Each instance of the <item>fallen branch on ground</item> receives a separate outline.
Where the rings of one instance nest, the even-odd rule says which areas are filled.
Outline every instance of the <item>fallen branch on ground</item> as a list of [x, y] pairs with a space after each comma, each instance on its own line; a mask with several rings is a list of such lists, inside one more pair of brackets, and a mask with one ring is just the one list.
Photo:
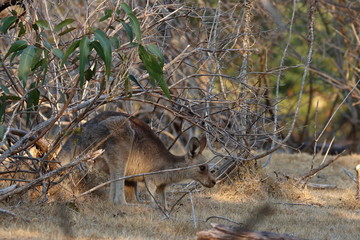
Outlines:
[[281, 234], [270, 232], [265, 232], [245, 231], [242, 227], [219, 224], [215, 223], [211, 223], [213, 229], [206, 231], [202, 231], [197, 233], [197, 240], [226, 240], [224, 239], [241, 240], [245, 239], [252, 240], [280, 240], [278, 239], [287, 240], [299, 240], [299, 238], [285, 234]]
[[232, 223], [234, 223], [241, 226], [241, 225], [245, 225], [242, 223], [240, 223], [228, 218], [220, 216], [211, 216], [207, 218], [206, 218], [205, 222], [208, 222], [208, 220], [213, 219], [215, 218], [224, 220], [228, 221]]
[[352, 181], [356, 183], [357, 183], [357, 181], [355, 177], [353, 176], [351, 172], [346, 169], [347, 168], [342, 167], [343, 171], [345, 172], [347, 176], [349, 176]]

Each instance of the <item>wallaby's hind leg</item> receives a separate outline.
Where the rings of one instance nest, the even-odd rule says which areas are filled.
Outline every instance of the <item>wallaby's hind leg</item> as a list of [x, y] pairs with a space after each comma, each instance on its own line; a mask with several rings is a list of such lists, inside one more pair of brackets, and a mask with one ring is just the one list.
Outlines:
[[[125, 176], [126, 162], [128, 158], [130, 150], [121, 146], [125, 143], [119, 143], [106, 148], [106, 152], [107, 150], [106, 157], [106, 161], [109, 167], [110, 175], [110, 180], [118, 179]], [[125, 193], [124, 195], [125, 184], [125, 180], [120, 180], [110, 184], [110, 199], [113, 203], [118, 204], [126, 204]], [[120, 152], [119, 149], [123, 149]]]
[[[105, 126], [109, 129], [110, 135], [105, 143], [105, 149], [104, 158], [108, 166], [110, 175], [110, 180], [118, 179], [125, 176], [125, 171], [130, 152], [131, 152], [133, 140], [134, 140], [135, 133], [131, 127], [128, 119], [121, 116], [111, 117], [101, 122]], [[110, 184], [110, 199], [113, 203], [118, 204], [126, 204], [126, 201], [124, 191], [125, 188], [124, 185], [125, 180], [120, 180]]]

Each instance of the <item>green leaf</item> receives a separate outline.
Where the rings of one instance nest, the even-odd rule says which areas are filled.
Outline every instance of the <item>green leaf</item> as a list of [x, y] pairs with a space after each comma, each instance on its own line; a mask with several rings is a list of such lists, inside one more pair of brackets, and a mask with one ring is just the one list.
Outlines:
[[113, 48], [114, 49], [118, 49], [120, 47], [120, 43], [118, 38], [114, 36], [112, 37], [110, 37], [110, 41]]
[[137, 85], [144, 91], [146, 91], [146, 90], [140, 83], [134, 75], [130, 74], [128, 75], [128, 79], [132, 81]]
[[79, 46], [80, 42], [80, 40], [75, 41], [72, 45], [71, 43], [71, 45], [67, 50], [64, 55], [62, 59], [61, 65], [63, 65], [67, 60], [67, 59], [71, 53], [73, 53], [78, 46]]
[[12, 62], [15, 58], [16, 57], [22, 53], [21, 49], [20, 51], [16, 52], [15, 51], [12, 55], [11, 53], [10, 62]]
[[60, 33], [59, 32], [59, 36], [62, 36], [76, 29], [75, 27], [70, 27], [72, 28], [69, 28], [65, 30]]
[[5, 98], [6, 100], [13, 101], [17, 101], [21, 100], [21, 98], [17, 96], [13, 95], [6, 95]]
[[94, 36], [95, 34], [95, 39], [99, 41], [102, 48], [104, 54], [103, 56], [103, 60], [105, 64], [106, 74], [109, 78], [111, 71], [112, 54], [110, 41], [104, 32], [98, 29], [98, 30], [95, 31]]
[[31, 71], [33, 71], [42, 64], [38, 63], [41, 61], [40, 59], [44, 50], [40, 48], [35, 48], [35, 52], [33, 60], [32, 59]]
[[86, 68], [88, 65], [88, 57], [90, 52], [89, 45], [89, 40], [87, 36], [85, 35], [80, 41], [79, 47], [80, 51], [80, 57], [79, 55], [80, 62], [79, 69], [79, 73], [80, 87], [82, 87], [84, 83], [85, 78], [85, 74]]
[[26, 32], [26, 29], [23, 23], [21, 21], [18, 25], [20, 29], [18, 34], [18, 38], [19, 37], [23, 36]]
[[4, 120], [6, 110], [7, 104], [8, 106], [8, 101], [6, 100], [19, 101], [21, 99], [20, 97], [11, 95], [6, 95], [4, 94], [0, 96], [0, 122], [3, 122]]
[[49, 28], [50, 30], [49, 23], [47, 21], [42, 19], [43, 20], [38, 20], [35, 22], [37, 26], [39, 26], [43, 27], [43, 28], [48, 30]]
[[24, 49], [28, 46], [26, 41], [22, 40], [18, 40], [14, 42], [9, 49], [4, 58], [4, 61], [11, 53], [15, 53]]
[[[27, 111], [36, 111], [38, 108], [39, 101], [40, 97], [40, 93], [38, 89], [36, 87], [35, 83], [32, 83], [30, 86], [31, 91], [28, 93], [26, 103], [27, 101]], [[30, 118], [31, 116], [30, 112], [27, 112], [26, 116], [26, 122], [27, 126], [28, 126], [30, 122]]]
[[36, 31], [40, 30], [39, 29], [39, 26], [35, 24], [32, 24], [32, 28]]
[[17, 16], [8, 16], [10, 17], [6, 17], [1, 20], [2, 26], [1, 25], [1, 30], [3, 34], [6, 34], [8, 30], [17, 20], [18, 19]]
[[44, 41], [42, 41], [46, 49], [50, 51], [53, 47], [52, 46], [46, 39], [47, 39], [46, 35], [45, 38], [44, 36], [42, 40]]
[[139, 45], [138, 48], [139, 52], [139, 56], [143, 63], [144, 63], [145, 67], [149, 74], [151, 82], [154, 87], [155, 83], [156, 81], [160, 87], [168, 98], [171, 98], [169, 89], [168, 88], [166, 81], [165, 81], [161, 63], [159, 63], [156, 57], [150, 53], [141, 45]]
[[95, 77], [96, 71], [96, 64], [93, 69], [90, 68], [85, 71], [85, 78], [87, 81], [91, 80], [94, 75]]
[[111, 17], [113, 12], [113, 10], [109, 9], [105, 9], [104, 14], [105, 15], [101, 18], [100, 19], [99, 21], [101, 22]]
[[[1, 126], [0, 124], [0, 140], [2, 140], [7, 129], [7, 126], [2, 124]], [[0, 117], [0, 122], [3, 122], [3, 118], [2, 120], [3, 116], [1, 114]]]
[[157, 57], [160, 63], [161, 67], [165, 66], [164, 65], [164, 57], [162, 53], [159, 48], [155, 45], [151, 44], [148, 44], [147, 46], [146, 44], [146, 48], [149, 52]]
[[1, 88], [5, 93], [10, 94], [10, 93], [9, 89], [0, 82], [0, 86]]
[[123, 20], [119, 20], [123, 27], [128, 37], [130, 42], [132, 42], [134, 37], [134, 34], [132, 29], [130, 25], [128, 24]]
[[123, 9], [130, 19], [131, 24], [132, 28], [135, 33], [138, 43], [141, 44], [141, 35], [140, 24], [138, 20], [129, 6], [125, 3], [120, 3], [121, 8]]
[[31, 45], [28, 45], [23, 51], [21, 55], [20, 60], [18, 71], [18, 76], [21, 81], [23, 81], [23, 84], [25, 87], [28, 76], [31, 70], [32, 61], [34, 57], [35, 51], [35, 47]]
[[42, 58], [44, 59], [38, 59], [37, 61], [33, 61], [33, 65], [32, 66], [31, 71], [35, 71], [38, 67], [42, 66], [44, 69], [47, 68], [46, 65], [47, 62], [46, 59]]
[[32, 83], [30, 87], [30, 89], [33, 89], [28, 93], [27, 100], [27, 110], [30, 111], [36, 111], [38, 109], [38, 105], [40, 97], [40, 93], [38, 89], [36, 87], [35, 83]]
[[99, 42], [95, 40], [96, 41], [92, 41], [90, 44], [90, 51], [94, 48], [100, 57], [101, 59], [105, 59], [105, 55], [103, 51], [103, 48], [102, 48], [100, 43]]
[[41, 63], [43, 70], [42, 84], [45, 84], [47, 79], [47, 73], [49, 66], [49, 56], [50, 52], [48, 51], [43, 51], [43, 60], [42, 58]]
[[63, 58], [64, 54], [60, 49], [56, 48], [55, 47], [52, 51], [55, 56], [61, 59]]
[[1, 95], [0, 98], [0, 122], [3, 123], [5, 119], [5, 115], [7, 103], [6, 102], [6, 97], [5, 95]]
[[72, 19], [65, 19], [65, 20], [61, 22], [54, 27], [54, 32], [58, 32], [59, 31], [64, 27], [74, 22], [76, 20]]

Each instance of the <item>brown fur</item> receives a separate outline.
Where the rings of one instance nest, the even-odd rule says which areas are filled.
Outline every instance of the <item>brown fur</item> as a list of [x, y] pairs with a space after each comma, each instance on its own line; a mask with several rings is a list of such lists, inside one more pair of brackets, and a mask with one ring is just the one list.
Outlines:
[[[165, 195], [165, 187], [170, 184], [187, 179], [192, 179], [198, 181], [206, 187], [213, 187], [215, 184], [215, 179], [209, 170], [205, 157], [201, 154], [206, 145], [206, 139], [199, 140], [193, 137], [189, 143], [189, 153], [184, 156], [176, 156], [170, 153], [155, 133], [151, 130], [149, 126], [139, 119], [117, 112], [103, 112], [82, 126], [81, 131], [75, 133], [67, 140], [59, 154], [58, 159], [63, 162], [69, 162], [76, 156], [92, 149], [105, 149], [104, 153], [96, 159], [100, 168], [104, 171], [109, 171], [110, 179], [114, 179], [137, 174], [148, 173], [168, 169], [187, 167], [192, 165], [203, 164], [202, 166], [179, 171], [164, 173], [133, 178], [128, 181], [129, 183], [136, 182], [145, 182], [150, 194], [158, 199], [162, 205], [166, 206]], [[115, 203], [125, 204], [124, 181], [118, 181], [110, 184], [110, 200]], [[137, 185], [127, 184], [133, 188]]]

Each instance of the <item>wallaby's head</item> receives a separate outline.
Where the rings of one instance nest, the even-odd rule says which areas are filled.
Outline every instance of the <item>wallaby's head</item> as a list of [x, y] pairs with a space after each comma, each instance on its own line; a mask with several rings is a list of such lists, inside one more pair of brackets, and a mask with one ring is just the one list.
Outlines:
[[209, 165], [205, 162], [207, 161], [205, 157], [201, 154], [206, 146], [206, 138], [204, 137], [199, 140], [198, 139], [193, 137], [189, 142], [188, 144], [188, 148], [187, 161], [189, 166], [193, 165], [204, 164], [197, 167], [195, 167], [188, 170], [188, 177], [194, 180], [198, 181], [204, 186], [209, 188], [213, 187], [216, 183], [215, 177], [212, 174], [209, 168]]

